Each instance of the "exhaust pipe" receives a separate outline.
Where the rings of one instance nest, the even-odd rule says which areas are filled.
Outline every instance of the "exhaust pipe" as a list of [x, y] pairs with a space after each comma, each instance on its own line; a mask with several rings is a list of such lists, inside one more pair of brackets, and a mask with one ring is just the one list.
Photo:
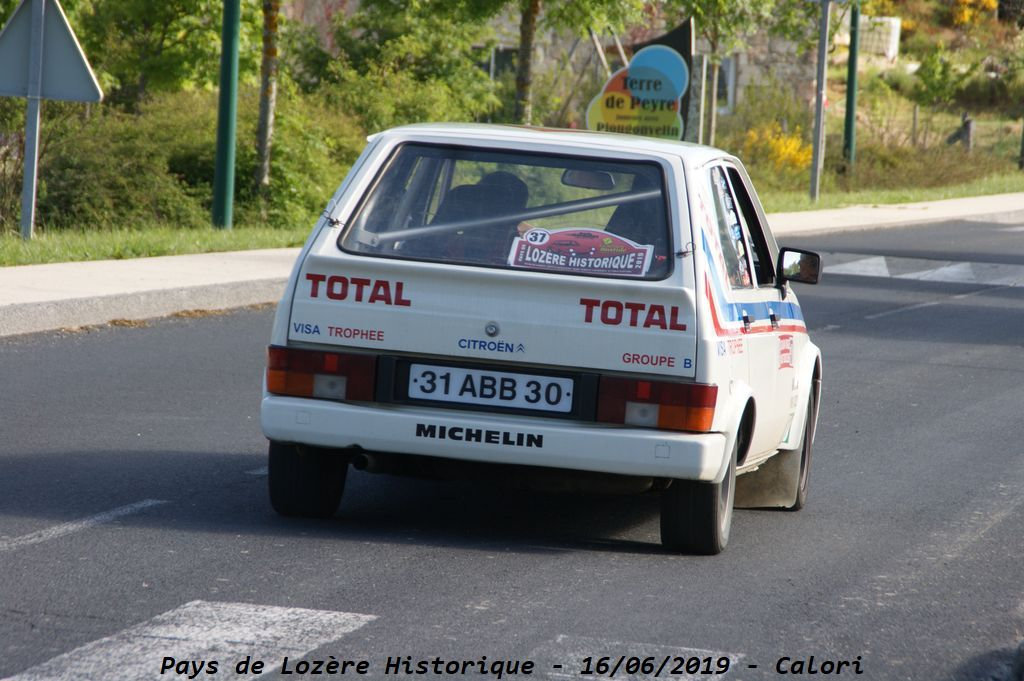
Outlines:
[[372, 473], [391, 473], [395, 468], [394, 461], [389, 457], [383, 457], [372, 453], [364, 452], [360, 452], [352, 456], [351, 461], [352, 466], [357, 470]]

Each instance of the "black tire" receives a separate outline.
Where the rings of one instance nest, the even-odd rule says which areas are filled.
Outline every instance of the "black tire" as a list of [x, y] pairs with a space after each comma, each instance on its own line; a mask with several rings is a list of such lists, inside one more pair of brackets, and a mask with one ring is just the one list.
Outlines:
[[796, 500], [792, 505], [785, 509], [794, 512], [800, 510], [805, 506], [808, 492], [809, 471], [811, 463], [814, 432], [814, 399], [812, 395], [809, 399], [802, 444], [798, 488]]
[[269, 449], [268, 474], [270, 501], [275, 511], [282, 515], [317, 518], [329, 518], [337, 511], [342, 495], [347, 474], [348, 457], [336, 451], [270, 441]]
[[714, 483], [677, 479], [662, 493], [660, 522], [661, 540], [664, 547], [672, 552], [713, 555], [723, 552], [729, 540], [735, 497], [736, 464], [739, 446], [738, 437], [730, 456], [728, 468], [722, 482]]

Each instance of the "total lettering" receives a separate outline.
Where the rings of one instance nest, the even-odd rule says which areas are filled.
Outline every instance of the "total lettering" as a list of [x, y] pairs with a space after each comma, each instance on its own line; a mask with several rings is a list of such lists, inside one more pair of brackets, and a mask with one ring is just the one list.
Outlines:
[[580, 298], [580, 304], [585, 307], [584, 323], [594, 323], [596, 316], [600, 323], [612, 326], [624, 324], [631, 327], [654, 328], [666, 330], [685, 331], [687, 327], [680, 319], [681, 312], [679, 306], [670, 306], [667, 311], [665, 305], [608, 300], [602, 301], [598, 299]]
[[332, 300], [352, 300], [356, 302], [372, 304], [379, 303], [386, 305], [411, 306], [411, 301], [404, 296], [404, 283], [336, 275], [328, 276], [323, 274], [307, 273], [306, 278], [310, 283], [310, 298], [318, 298], [322, 294]]

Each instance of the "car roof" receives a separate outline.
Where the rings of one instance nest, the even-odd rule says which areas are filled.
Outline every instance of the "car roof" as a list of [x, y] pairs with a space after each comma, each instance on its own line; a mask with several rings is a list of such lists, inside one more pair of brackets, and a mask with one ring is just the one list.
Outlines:
[[367, 139], [372, 140], [380, 136], [389, 137], [393, 136], [402, 137], [433, 136], [450, 137], [469, 142], [484, 142], [490, 140], [514, 141], [597, 149], [602, 149], [613, 152], [651, 153], [678, 156], [690, 164], [699, 165], [715, 159], [735, 157], [717, 148], [685, 142], [626, 134], [573, 129], [566, 129], [511, 125], [472, 123], [423, 123], [397, 127], [372, 135]]

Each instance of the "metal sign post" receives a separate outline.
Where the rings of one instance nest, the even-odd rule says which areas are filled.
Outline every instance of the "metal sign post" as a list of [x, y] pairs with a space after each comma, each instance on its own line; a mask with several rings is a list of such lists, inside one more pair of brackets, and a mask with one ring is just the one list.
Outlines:
[[0, 96], [19, 96], [27, 98], [26, 128], [21, 218], [21, 234], [24, 239], [31, 239], [34, 231], [38, 170], [40, 107], [42, 98], [92, 102], [102, 101], [102, 92], [57, 0], [23, 0], [0, 33], [0, 63], [5, 67], [0, 73]]
[[703, 145], [705, 113], [705, 104], [707, 88], [707, 81], [708, 59], [707, 55], [694, 55], [694, 69], [691, 78], [691, 87], [689, 103], [689, 111], [684, 141], [692, 142]]
[[38, 174], [37, 170], [41, 95], [42, 91], [42, 59], [44, 30], [45, 0], [32, 0], [31, 34], [29, 53], [28, 82], [25, 146], [21, 222], [21, 234], [23, 239], [31, 239], [33, 237]]

